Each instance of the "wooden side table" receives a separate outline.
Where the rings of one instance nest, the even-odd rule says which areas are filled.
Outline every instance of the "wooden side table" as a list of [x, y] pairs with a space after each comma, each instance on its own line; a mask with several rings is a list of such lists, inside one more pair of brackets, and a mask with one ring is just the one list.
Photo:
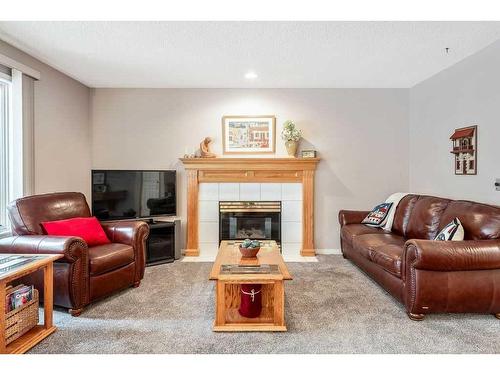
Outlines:
[[[32, 257], [38, 257], [30, 262], [0, 274], [0, 354], [21, 354], [26, 352], [55, 331], [56, 327], [53, 324], [53, 262], [58, 259], [63, 257], [63, 255], [20, 254], [0, 254], [1, 255]], [[42, 269], [44, 273], [44, 323], [36, 326], [19, 338], [8, 345], [5, 342], [5, 317], [6, 289], [9, 283], [15, 280]]]

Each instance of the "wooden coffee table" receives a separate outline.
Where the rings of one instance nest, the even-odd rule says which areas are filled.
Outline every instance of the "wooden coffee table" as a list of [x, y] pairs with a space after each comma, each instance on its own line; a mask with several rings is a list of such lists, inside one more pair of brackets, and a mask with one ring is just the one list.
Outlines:
[[[268, 241], [262, 242], [262, 246], [256, 258], [242, 258], [238, 247], [240, 242], [230, 241], [222, 241], [216, 258], [210, 274], [210, 280], [216, 281], [216, 315], [213, 328], [214, 331], [286, 331], [284, 312], [284, 281], [293, 279], [286, 266], [275, 241]], [[240, 303], [240, 296], [241, 284], [262, 284], [262, 311], [259, 317], [253, 318], [247, 318], [240, 315], [238, 311]], [[263, 274], [238, 274], [221, 272], [221, 266], [229, 265], [251, 266], [268, 265], [277, 266], [275, 272]]]

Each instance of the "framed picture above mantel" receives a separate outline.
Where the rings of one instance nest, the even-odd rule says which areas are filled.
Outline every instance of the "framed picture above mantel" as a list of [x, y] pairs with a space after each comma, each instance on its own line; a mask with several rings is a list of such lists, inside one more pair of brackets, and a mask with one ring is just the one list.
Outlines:
[[263, 115], [259, 116], [225, 116], [222, 118], [223, 154], [271, 154], [275, 153], [276, 135], [276, 118], [272, 115]]

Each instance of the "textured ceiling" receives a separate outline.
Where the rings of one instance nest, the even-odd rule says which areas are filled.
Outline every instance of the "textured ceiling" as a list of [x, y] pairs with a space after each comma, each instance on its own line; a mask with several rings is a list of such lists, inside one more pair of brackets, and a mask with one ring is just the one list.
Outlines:
[[[263, 87], [283, 88], [380, 87], [410, 87], [465, 58], [500, 38], [500, 22], [19, 22], [0, 22], [0, 38], [91, 87], [165, 87], [188, 88], [230, 88]], [[245, 80], [244, 75], [249, 70], [255, 71], [259, 77], [252, 81]], [[450, 53], [444, 53], [447, 46]]]

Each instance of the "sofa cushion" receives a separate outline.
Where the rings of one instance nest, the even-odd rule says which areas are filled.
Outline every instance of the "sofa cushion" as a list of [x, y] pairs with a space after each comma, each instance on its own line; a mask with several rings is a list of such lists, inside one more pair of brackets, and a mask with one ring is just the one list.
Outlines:
[[392, 226], [392, 232], [401, 236], [406, 237], [406, 231], [411, 212], [415, 203], [417, 202], [419, 196], [410, 194], [401, 199], [396, 209]]
[[389, 245], [380, 246], [370, 252], [370, 256], [372, 261], [380, 266], [385, 270], [390, 273], [400, 278], [401, 278], [401, 260], [403, 252], [404, 246], [402, 245], [389, 244]]
[[371, 227], [362, 224], [350, 224], [344, 225], [341, 229], [341, 239], [347, 243], [352, 246], [353, 239], [357, 236], [368, 234], [381, 234], [388, 233], [379, 228]]
[[386, 203], [385, 202], [376, 206], [365, 218], [361, 223], [369, 226], [376, 227], [383, 227], [387, 221], [388, 215], [393, 204], [392, 202]]
[[374, 234], [367, 234], [360, 236], [355, 237], [353, 240], [353, 248], [360, 253], [371, 259], [370, 252], [380, 247], [391, 245], [396, 245], [404, 247], [405, 241], [403, 237], [385, 232], [386, 233]]
[[132, 247], [128, 245], [117, 243], [109, 244], [91, 247], [89, 248], [90, 274], [93, 275], [98, 275], [109, 272], [134, 262], [134, 252]]
[[464, 230], [462, 225], [459, 219], [455, 218], [453, 221], [448, 224], [439, 232], [435, 238], [435, 240], [444, 241], [462, 241], [464, 238]]
[[[434, 239], [439, 231], [439, 226], [442, 216], [450, 201], [448, 199], [426, 196], [420, 196], [413, 206], [408, 223], [405, 237], [409, 239], [426, 239], [430, 240]], [[450, 222], [453, 218], [452, 217], [445, 225]]]
[[464, 240], [475, 240], [500, 239], [500, 207], [467, 201], [451, 201], [447, 207], [442, 216], [439, 228], [440, 230], [445, 227], [448, 223], [456, 217], [458, 217], [464, 228]]

